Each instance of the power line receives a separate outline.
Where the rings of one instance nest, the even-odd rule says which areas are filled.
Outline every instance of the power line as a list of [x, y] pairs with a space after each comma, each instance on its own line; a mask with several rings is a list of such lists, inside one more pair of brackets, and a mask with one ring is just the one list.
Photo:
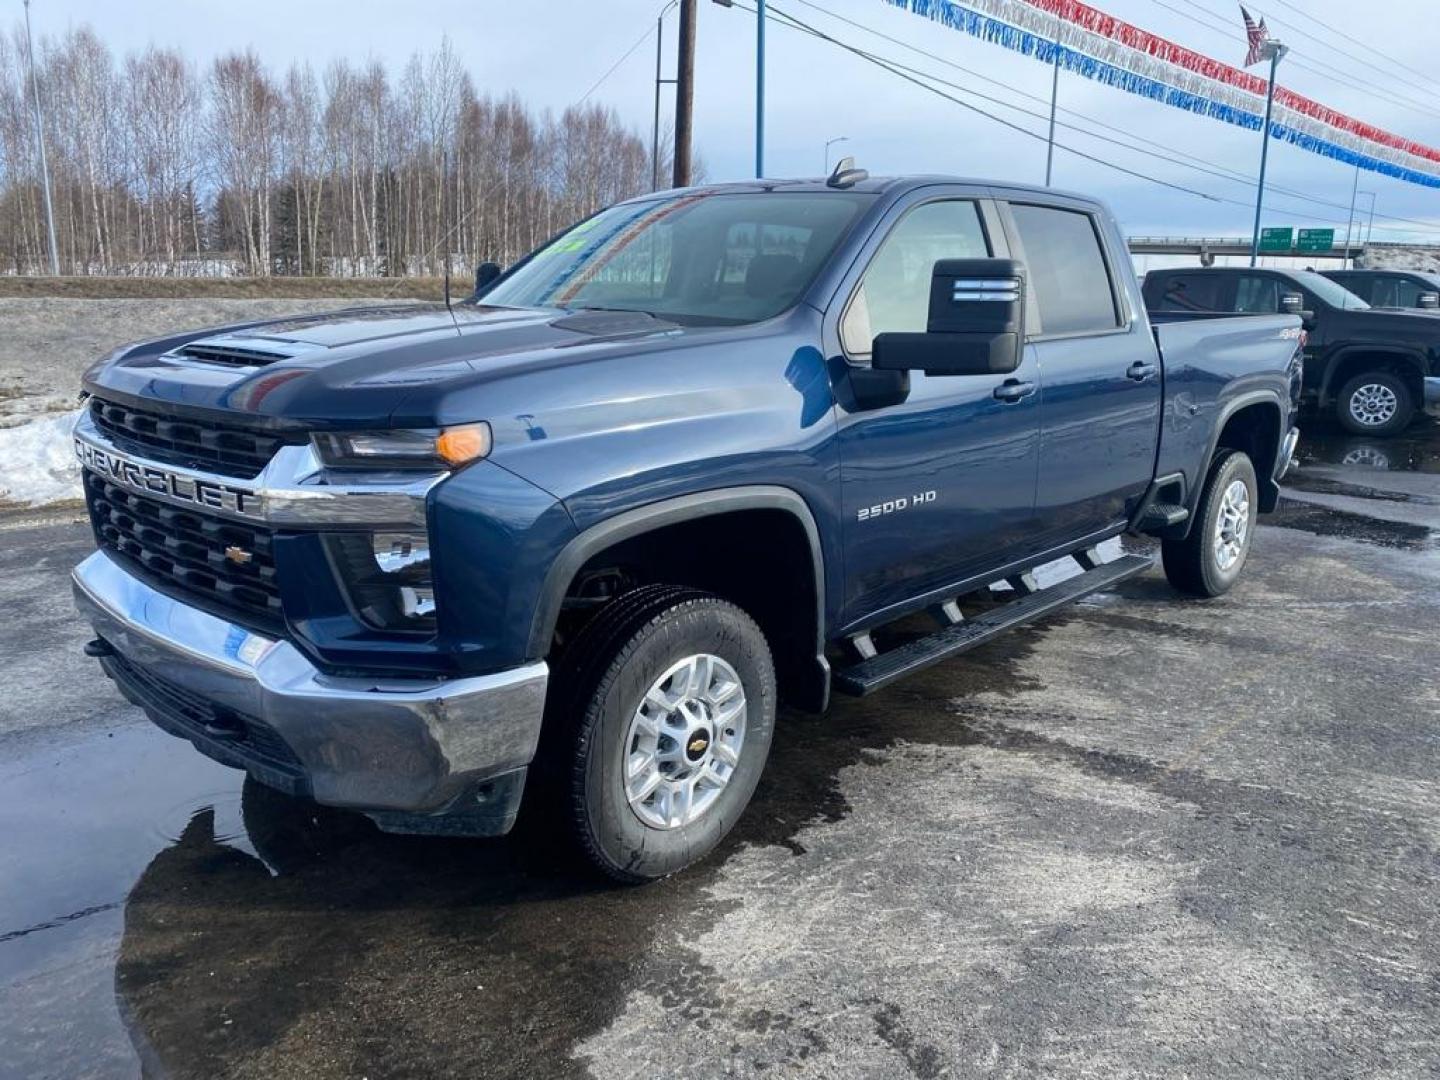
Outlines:
[[[1045, 136], [944, 92], [912, 75], [890, 61], [827, 34], [771, 5], [769, 9], [782, 25], [796, 29], [841, 48], [905, 80], [955, 104], [1038, 141], [1047, 141]], [[1081, 158], [1142, 180], [1211, 201], [1233, 201], [1128, 168], [1058, 142], [1054, 144]], [[734, 6], [753, 12], [755, 10], [741, 3]]]
[[[1167, 154], [1155, 154], [1131, 143], [1101, 135], [1074, 124], [1061, 122], [1060, 126], [1090, 137], [1234, 183], [1240, 183], [1253, 190], [1256, 182], [1247, 174], [1209, 162], [1171, 146], [1129, 132], [1076, 110], [1061, 107], [1060, 111], [1131, 140], [1163, 150]], [[997, 85], [1019, 96], [1048, 106], [1048, 99], [1027, 92], [1016, 86], [980, 73], [807, 0], [794, 1], [838, 21], [926, 57], [938, 63]], [[1047, 117], [998, 98], [968, 88], [893, 60], [886, 60], [894, 67], [1026, 115], [1042, 119]], [[1271, 185], [1271, 191], [1307, 202], [1340, 210], [1349, 210], [1349, 204], [1332, 201], [1288, 188]], [[1380, 218], [1402, 222], [1427, 230], [1440, 230], [1434, 223], [1392, 215], [1376, 214]], [[1346, 220], [1331, 218], [1308, 211], [1290, 210], [1315, 220], [1345, 225]], [[1391, 229], [1381, 226], [1383, 231], [1404, 232], [1409, 230]], [[1215, 196], [1217, 200], [1248, 204]]]
[[[1321, 68], [1307, 62], [1292, 49], [1289, 64], [1331, 81], [1337, 81], [1350, 88], [1371, 95], [1378, 96], [1392, 104], [1421, 114], [1429, 118], [1434, 114], [1434, 104], [1421, 102], [1359, 80], [1330, 68]], [[1155, 5], [1169, 11], [1233, 42], [1236, 32], [1222, 15], [1192, 0], [1191, 5], [1214, 19], [1221, 20], [1221, 25], [1202, 19], [1192, 11], [1177, 7], [1163, 0], [1151, 0]]]
[[649, 24], [645, 31], [590, 87], [575, 103], [576, 106], [584, 104], [587, 99], [655, 32], [655, 25]]
[[[1374, 54], [1387, 63], [1416, 75], [1431, 86], [1423, 87], [1406, 81], [1406, 85], [1416, 86], [1427, 93], [1435, 93], [1440, 84], [1435, 81], [1434, 77], [1400, 62], [1387, 54], [1356, 38], [1348, 33], [1297, 7], [1288, 0], [1276, 0], [1274, 1], [1312, 23]], [[1342, 55], [1351, 55], [1335, 48]], [[1315, 38], [1312, 34], [1306, 33], [1305, 36]], [[1368, 66], [1374, 66], [1372, 62], [1365, 62]]]

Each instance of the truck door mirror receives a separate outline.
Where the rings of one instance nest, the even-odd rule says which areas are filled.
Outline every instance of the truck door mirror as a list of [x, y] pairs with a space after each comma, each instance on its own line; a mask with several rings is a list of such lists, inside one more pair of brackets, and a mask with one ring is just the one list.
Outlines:
[[1300, 315], [1304, 307], [1304, 298], [1302, 293], [1283, 293], [1280, 298], [1280, 312], [1285, 314]]
[[1440, 293], [1434, 292], [1422, 292], [1417, 297], [1417, 301], [1416, 306], [1421, 309], [1432, 310], [1440, 309]]
[[903, 371], [920, 370], [929, 376], [1010, 374], [1020, 366], [1024, 337], [1025, 269], [1017, 259], [942, 259], [935, 263], [931, 280], [927, 329], [924, 333], [884, 332], [873, 338], [871, 365], [876, 370]]
[[487, 261], [478, 265], [475, 276], [475, 295], [480, 295], [487, 287], [495, 282], [501, 275], [502, 271], [500, 266], [494, 262]]

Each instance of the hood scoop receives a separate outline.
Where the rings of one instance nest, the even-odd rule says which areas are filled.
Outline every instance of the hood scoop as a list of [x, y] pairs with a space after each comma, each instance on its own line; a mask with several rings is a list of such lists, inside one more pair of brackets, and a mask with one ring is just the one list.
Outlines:
[[262, 367], [290, 357], [293, 353], [268, 349], [260, 349], [248, 344], [240, 345], [214, 340], [203, 340], [187, 344], [175, 350], [173, 356], [196, 362], [235, 368], [251, 368]]

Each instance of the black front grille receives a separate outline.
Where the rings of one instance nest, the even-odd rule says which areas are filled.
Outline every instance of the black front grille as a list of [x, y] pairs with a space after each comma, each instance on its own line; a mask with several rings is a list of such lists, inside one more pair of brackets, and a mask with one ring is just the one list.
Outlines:
[[223, 708], [151, 670], [132, 663], [116, 652], [103, 657], [102, 663], [129, 699], [146, 709], [157, 724], [169, 732], [192, 741], [205, 754], [228, 765], [252, 772], [263, 782], [298, 795], [308, 794], [308, 780], [302, 763], [275, 730], [259, 719]]
[[307, 439], [304, 433], [277, 433], [250, 429], [240, 425], [190, 420], [93, 397], [90, 404], [91, 415], [97, 427], [121, 449], [160, 461], [241, 478], [255, 478], [282, 445], [302, 445]]
[[85, 495], [99, 546], [123, 557], [140, 575], [165, 591], [175, 593], [245, 624], [274, 634], [283, 631], [283, 616], [273, 556], [273, 533], [268, 528], [220, 518], [138, 495], [86, 471], [84, 477]]

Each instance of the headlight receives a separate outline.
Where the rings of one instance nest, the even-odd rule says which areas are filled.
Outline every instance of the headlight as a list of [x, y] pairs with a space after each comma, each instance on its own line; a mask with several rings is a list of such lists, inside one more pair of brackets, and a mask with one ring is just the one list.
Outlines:
[[312, 440], [323, 463], [330, 468], [379, 470], [388, 469], [451, 468], [488, 456], [493, 442], [489, 424], [482, 422], [439, 429], [325, 433], [316, 433]]
[[422, 532], [331, 533], [324, 539], [342, 586], [360, 620], [375, 629], [411, 633], [433, 633], [435, 629], [435, 601], [431, 576], [428, 537]]

